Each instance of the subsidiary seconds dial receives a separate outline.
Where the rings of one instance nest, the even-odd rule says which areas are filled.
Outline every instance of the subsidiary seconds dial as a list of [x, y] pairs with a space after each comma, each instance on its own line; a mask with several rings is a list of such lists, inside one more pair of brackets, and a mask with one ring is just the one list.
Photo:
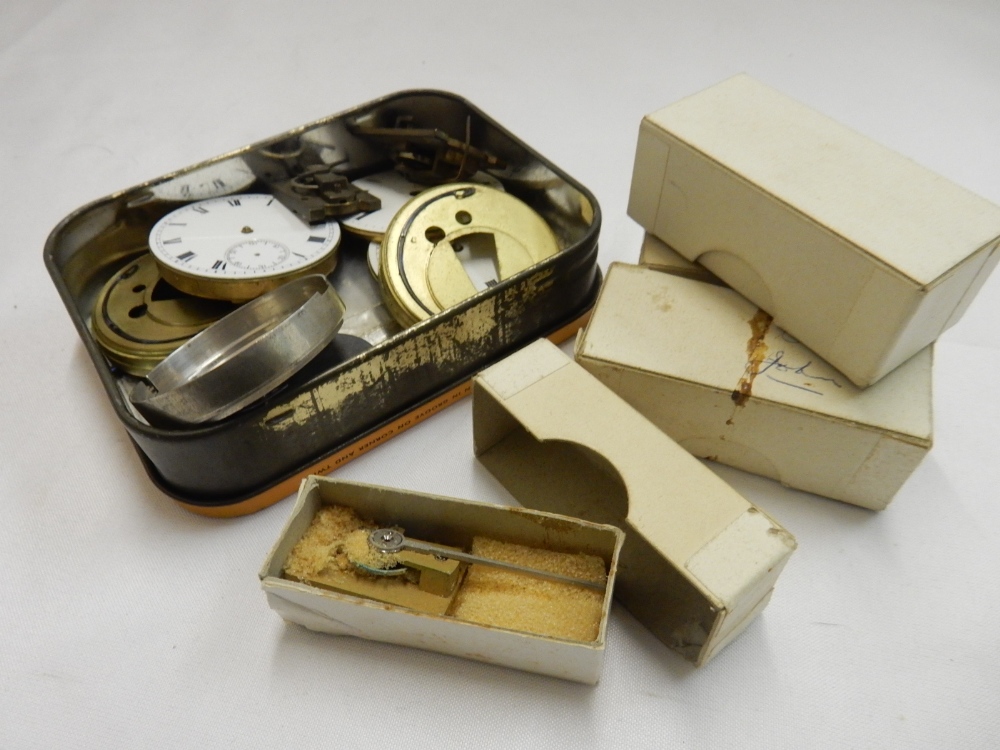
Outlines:
[[166, 215], [155, 224], [149, 236], [149, 245], [164, 278], [179, 289], [195, 296], [241, 301], [251, 299], [293, 278], [312, 273], [329, 274], [336, 264], [341, 232], [337, 221], [308, 226], [269, 194], [240, 194], [191, 203]]

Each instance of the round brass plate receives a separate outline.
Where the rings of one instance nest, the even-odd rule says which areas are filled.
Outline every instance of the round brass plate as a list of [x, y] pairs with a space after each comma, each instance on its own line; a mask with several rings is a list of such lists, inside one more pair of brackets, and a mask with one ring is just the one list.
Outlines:
[[[354, 180], [354, 185], [379, 198], [382, 207], [378, 210], [354, 215], [340, 219], [341, 226], [347, 231], [368, 240], [381, 241], [389, 224], [394, 216], [410, 199], [426, 190], [428, 186], [413, 181], [395, 170], [390, 170]], [[489, 173], [479, 171], [468, 182], [489, 186], [504, 191], [503, 184]]]
[[164, 280], [151, 254], [147, 253], [131, 261], [107, 282], [97, 297], [91, 320], [91, 328], [97, 341], [111, 359], [132, 375], [144, 376], [163, 359], [193, 336], [235, 309], [232, 303], [193, 297], [179, 291]]
[[520, 200], [499, 190], [470, 183], [456, 183], [432, 188], [413, 198], [399, 210], [388, 227], [381, 246], [379, 279], [386, 305], [402, 325], [411, 325], [464, 300], [493, 284], [508, 278], [558, 252], [559, 246], [555, 235], [541, 216]]

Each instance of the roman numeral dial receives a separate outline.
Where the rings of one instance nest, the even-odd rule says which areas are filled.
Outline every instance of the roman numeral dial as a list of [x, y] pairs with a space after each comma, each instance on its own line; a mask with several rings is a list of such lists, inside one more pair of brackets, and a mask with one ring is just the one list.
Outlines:
[[155, 224], [149, 235], [150, 249], [165, 279], [181, 290], [197, 296], [238, 301], [248, 300], [293, 278], [311, 273], [329, 273], [335, 265], [341, 234], [338, 222], [308, 226], [269, 194], [240, 194], [200, 201], [186, 205], [166, 215]]

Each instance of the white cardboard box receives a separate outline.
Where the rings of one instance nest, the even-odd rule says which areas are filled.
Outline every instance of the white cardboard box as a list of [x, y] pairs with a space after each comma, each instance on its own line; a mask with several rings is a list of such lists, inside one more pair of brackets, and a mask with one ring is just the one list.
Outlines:
[[473, 381], [474, 440], [477, 457], [523, 505], [616, 525], [627, 533], [619, 564], [615, 595], [658, 639], [699, 665], [708, 661], [746, 627], [768, 602], [776, 579], [796, 545], [793, 537], [552, 344], [542, 339], [482, 372]]
[[765, 313], [730, 289], [639, 266], [616, 263], [611, 266], [589, 325], [577, 340], [576, 360], [692, 454], [773, 478], [787, 485], [871, 509], [883, 510], [932, 445], [931, 347], [927, 347], [872, 387], [861, 389], [769, 320]]
[[[607, 621], [623, 535], [617, 528], [546, 513], [344, 481], [312, 475], [302, 482], [293, 511], [258, 574], [270, 606], [286, 620], [316, 631], [400, 644], [590, 684], [598, 682], [604, 655]], [[590, 643], [537, 635], [430, 614], [321, 588], [282, 578], [282, 570], [289, 553], [308, 527], [320, 506], [336, 503], [354, 509], [360, 516], [403, 527], [415, 538], [430, 539], [438, 543], [467, 548], [473, 536], [484, 535], [504, 541], [567, 552], [580, 552], [604, 558], [608, 574], [598, 638]]]
[[1000, 257], [1000, 208], [743, 74], [644, 117], [640, 127], [628, 212], [639, 223], [689, 260], [696, 260], [773, 316], [778, 323], [860, 386], [872, 384], [932, 342], [958, 320]]
[[639, 255], [639, 265], [672, 274], [713, 284], [725, 285], [720, 279], [698, 263], [689, 261], [675, 251], [654, 235], [647, 232], [644, 236]]

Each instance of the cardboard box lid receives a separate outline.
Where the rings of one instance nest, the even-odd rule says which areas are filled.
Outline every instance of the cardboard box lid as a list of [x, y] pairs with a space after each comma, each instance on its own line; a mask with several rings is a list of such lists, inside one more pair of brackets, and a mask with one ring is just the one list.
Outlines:
[[647, 116], [644, 123], [666, 131], [858, 247], [920, 285], [929, 285], [1000, 234], [1000, 207], [743, 74], [734, 77]]
[[709, 659], [745, 627], [768, 601], [773, 584], [796, 543], [793, 537], [551, 343], [542, 339], [477, 375], [473, 385], [475, 450], [481, 461], [523, 505], [620, 525], [627, 533], [618, 576], [617, 598], [660, 639], [700, 665]]
[[[932, 439], [931, 381], [933, 348], [927, 347], [894, 371], [889, 377], [865, 389], [858, 388], [843, 375], [772, 322], [770, 316], [729, 288], [621, 263], [613, 263], [598, 302], [602, 314], [593, 317], [584, 337], [580, 339], [578, 357], [589, 357], [714, 388], [792, 408], [821, 413], [835, 419], [877, 427], [923, 447], [929, 447]], [[634, 307], [659, 310], [656, 317], [629, 314]]]

